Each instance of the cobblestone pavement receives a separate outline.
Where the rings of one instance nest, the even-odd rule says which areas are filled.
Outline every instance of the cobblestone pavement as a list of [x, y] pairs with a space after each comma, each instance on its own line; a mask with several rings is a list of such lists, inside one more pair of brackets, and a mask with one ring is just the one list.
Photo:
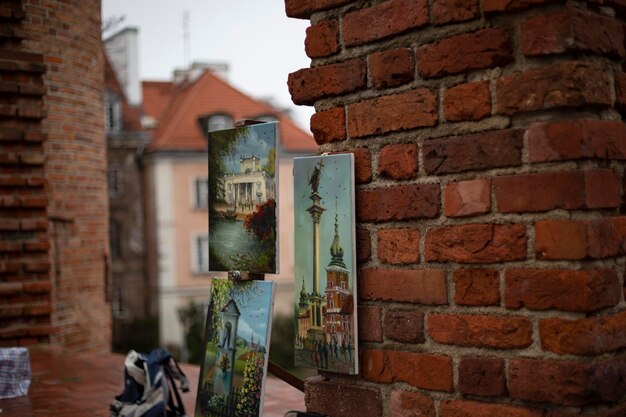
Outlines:
[[[28, 396], [9, 399], [0, 399], [0, 417], [109, 417], [109, 402], [123, 390], [123, 371], [124, 355], [116, 354], [83, 354], [71, 355], [55, 349], [47, 348], [30, 348], [32, 380]], [[304, 410], [304, 394], [280, 380], [270, 376], [267, 383], [263, 417], [282, 417], [287, 410]], [[190, 392], [182, 395], [188, 415], [193, 416], [199, 371], [199, 366], [182, 364], [181, 367], [190, 380]]]

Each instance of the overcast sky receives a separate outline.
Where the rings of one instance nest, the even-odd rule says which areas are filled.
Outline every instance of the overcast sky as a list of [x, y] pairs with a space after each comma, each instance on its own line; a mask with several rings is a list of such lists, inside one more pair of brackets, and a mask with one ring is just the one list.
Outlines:
[[[245, 93], [257, 98], [270, 98], [281, 107], [292, 109], [295, 120], [305, 131], [309, 131], [309, 120], [313, 107], [294, 105], [291, 101], [286, 82], [289, 73], [310, 66], [310, 61], [304, 51], [305, 30], [309, 25], [309, 21], [289, 18], [285, 15], [283, 0], [260, 1], [253, 0], [102, 0], [102, 15], [103, 21], [114, 16], [125, 16], [124, 22], [104, 34], [106, 38], [125, 27], [131, 26], [139, 28], [140, 76], [142, 80], [170, 80], [173, 69], [184, 67], [194, 61], [224, 62], [230, 65], [229, 82]], [[185, 62], [183, 18], [186, 9], [189, 13], [189, 62]]]

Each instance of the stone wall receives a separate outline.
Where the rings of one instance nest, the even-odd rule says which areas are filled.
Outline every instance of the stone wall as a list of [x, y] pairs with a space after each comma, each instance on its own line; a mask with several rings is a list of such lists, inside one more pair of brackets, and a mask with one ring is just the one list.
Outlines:
[[354, 152], [356, 161], [361, 372], [357, 379], [324, 373], [306, 383], [307, 409], [333, 416], [476, 416], [563, 417], [578, 415], [622, 416], [626, 411], [622, 398], [626, 390], [626, 317], [623, 288], [626, 247], [626, 217], [621, 216], [624, 203], [624, 161], [626, 157], [626, 130], [621, 113], [626, 107], [624, 62], [624, 1], [395, 0], [358, 2], [347, 0], [286, 0], [287, 16], [312, 20], [304, 44], [313, 65], [290, 74], [288, 84], [295, 104], [316, 106], [310, 123], [321, 152]]

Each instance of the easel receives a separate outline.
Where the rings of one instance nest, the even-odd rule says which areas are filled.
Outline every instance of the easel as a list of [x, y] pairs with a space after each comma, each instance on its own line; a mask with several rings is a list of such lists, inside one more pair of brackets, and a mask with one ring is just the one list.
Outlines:
[[[304, 381], [300, 379], [283, 368], [273, 362], [268, 360], [268, 371], [278, 378], [302, 392], [304, 392]], [[228, 271], [228, 280], [233, 281], [265, 280], [265, 274], [237, 271]], [[235, 127], [241, 127], [264, 123], [262, 121], [246, 119], [235, 121]]]

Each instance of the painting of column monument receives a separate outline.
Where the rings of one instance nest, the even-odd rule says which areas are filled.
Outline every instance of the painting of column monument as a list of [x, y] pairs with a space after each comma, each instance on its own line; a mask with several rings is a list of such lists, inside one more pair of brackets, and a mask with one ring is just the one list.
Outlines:
[[354, 162], [352, 154], [315, 157], [294, 158], [295, 262], [295, 314], [296, 318], [295, 365], [315, 368], [338, 373], [358, 374], [356, 298], [355, 220], [354, 205]]
[[211, 284], [211, 296], [206, 320], [204, 357], [202, 362], [194, 417], [257, 417], [261, 414], [265, 381], [267, 370], [269, 343], [275, 284], [269, 281], [247, 281], [235, 282], [222, 279], [213, 278]]
[[214, 271], [227, 271], [236, 270], [260, 273], [277, 273], [276, 192], [277, 177], [276, 160], [276, 143], [277, 123], [273, 122], [213, 132], [209, 133], [209, 270]]

